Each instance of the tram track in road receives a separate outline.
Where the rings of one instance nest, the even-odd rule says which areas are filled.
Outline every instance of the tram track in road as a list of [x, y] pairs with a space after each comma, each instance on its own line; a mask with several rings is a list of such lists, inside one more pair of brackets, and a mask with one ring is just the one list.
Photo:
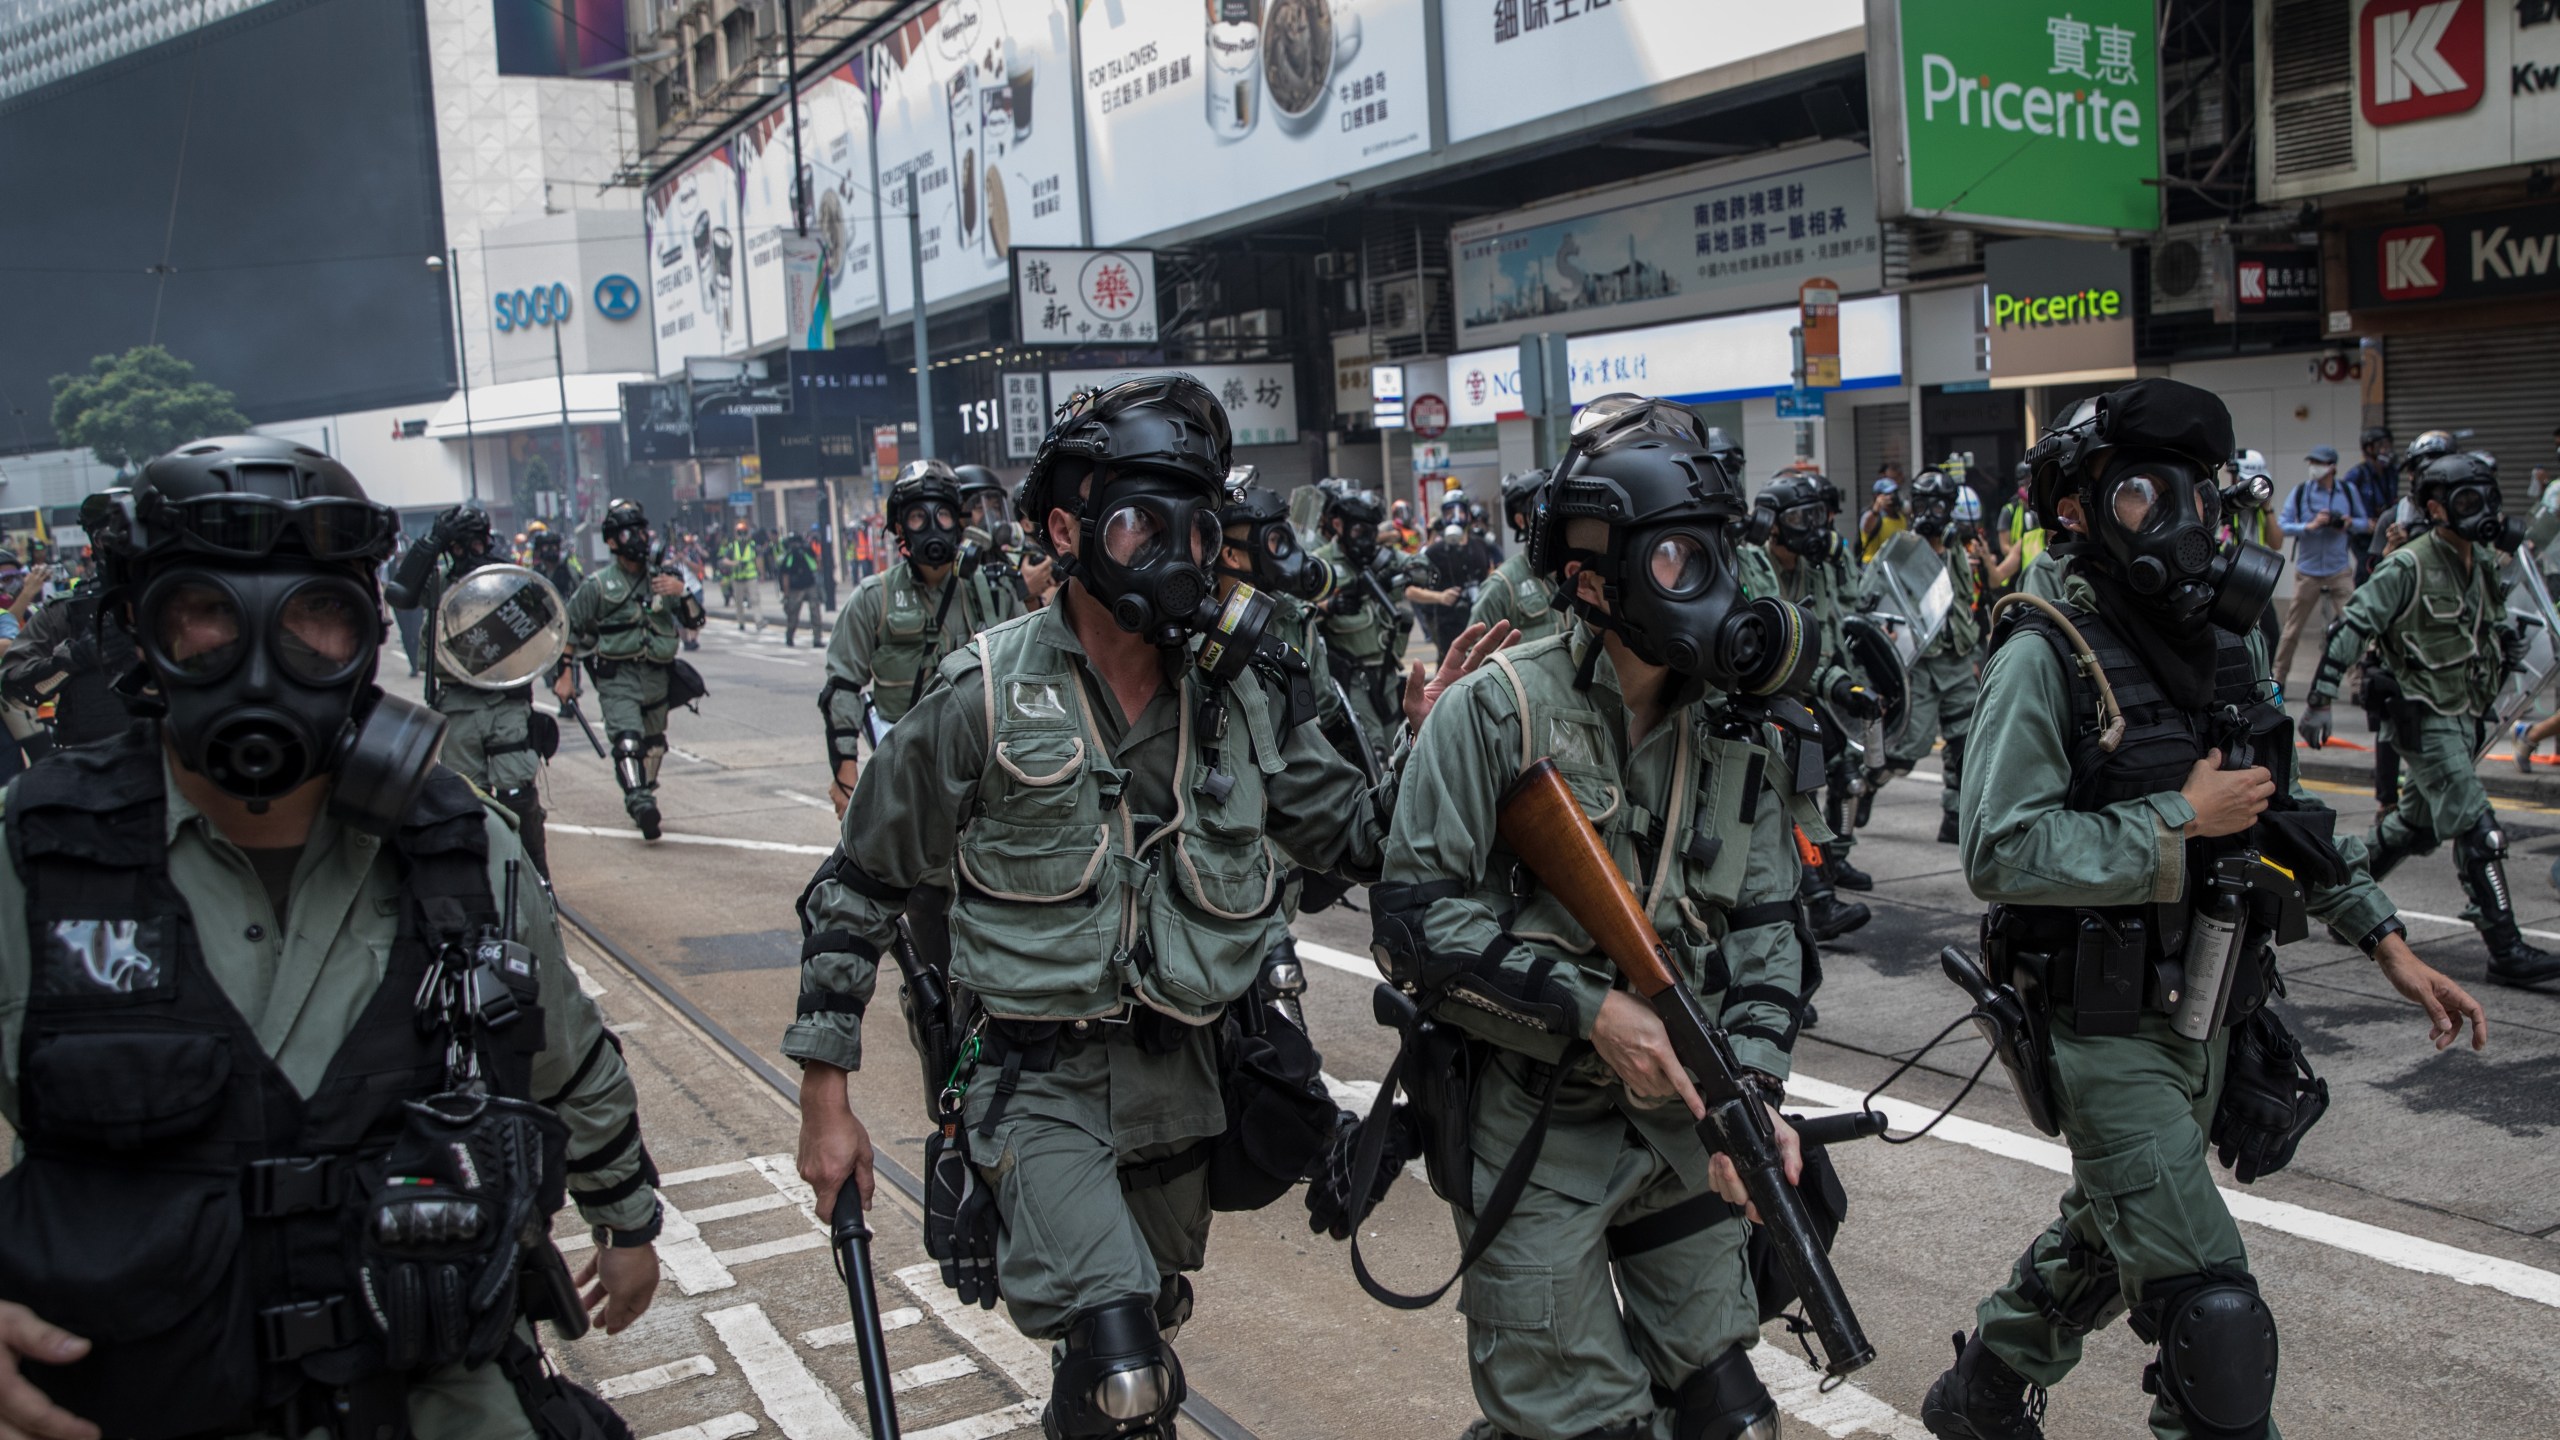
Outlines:
[[[719, 1049], [796, 1111], [799, 1087], [779, 1066], [734, 1034], [652, 966], [638, 958], [566, 900], [554, 896], [558, 916], [707, 1043]], [[1044, 1388], [1034, 1384], [1045, 1370], [1045, 1349], [973, 1309], [937, 1303], [949, 1298], [937, 1276], [914, 1266], [894, 1278], [973, 1346], [1035, 1394]], [[1258, 1440], [1253, 1432], [1194, 1387], [1181, 1408], [1184, 1419], [1210, 1440]], [[881, 1149], [874, 1149], [875, 1174], [907, 1201], [899, 1211], [909, 1223], [920, 1225], [925, 1193], [920, 1178]], [[1026, 1346], [1040, 1362], [1035, 1370], [1017, 1350]], [[1005, 1345], [1007, 1339], [1020, 1342], [1019, 1347]], [[967, 1323], [983, 1317], [988, 1323]]]

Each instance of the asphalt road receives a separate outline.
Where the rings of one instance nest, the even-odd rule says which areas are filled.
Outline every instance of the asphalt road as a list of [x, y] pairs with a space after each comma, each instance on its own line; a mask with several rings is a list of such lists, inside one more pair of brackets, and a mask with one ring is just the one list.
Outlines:
[[[2279, 1424], [2296, 1437], [2550, 1436], [2560, 1391], [2560, 995], [2479, 989], [2492, 1017], [2488, 1052], [2431, 1053], [2422, 1015], [2397, 1000], [2361, 956], [2321, 939], [2287, 951], [2284, 1008], [2331, 1088], [2334, 1105], [2289, 1170], [2244, 1189], [2223, 1176], [2284, 1339]], [[743, 1046], [773, 1062], [796, 995], [796, 895], [834, 835], [816, 709], [819, 656], [716, 622], [695, 659], [712, 687], [699, 715], [678, 713], [661, 785], [668, 839], [644, 845], [625, 823], [609, 771], [572, 732], [547, 778], [561, 898]], [[1788, 1412], [1787, 1436], [1919, 1436], [1917, 1405], [1974, 1305], [2052, 1214], [2067, 1161], [2018, 1114], [1994, 1073], [1937, 1133], [1910, 1145], [1861, 1144], [1838, 1155], [1855, 1204], [1834, 1256], [1880, 1359], [1828, 1395], [1776, 1329], [1755, 1355]], [[1181, 1351], [1192, 1385], [1257, 1437], [1455, 1435], [1474, 1414], [1453, 1307], [1393, 1313], [1359, 1292], [1341, 1247], [1310, 1236], [1294, 1199], [1257, 1214], [1221, 1216]], [[1809, 1108], [1847, 1104], [1964, 1009], [1933, 959], [1941, 943], [1971, 941], [1979, 911], [1936, 832], [1936, 780], [1925, 773], [1886, 789], [1857, 857], [1877, 878], [1873, 924], [1829, 950], [1820, 1025], [1798, 1045], [1799, 1097]], [[755, 1201], [754, 1230], [714, 1236], [715, 1251], [814, 1236], [789, 1209], [788, 1164], [793, 1123], [776, 1096], [662, 1006], [635, 1040], [653, 1148], [669, 1171], [732, 1167], [669, 1192], [687, 1210]], [[714, 1369], [627, 1399], [642, 1435], [749, 1434], [721, 1416], [762, 1417], [784, 1436], [842, 1435], [762, 1396], [734, 1361], [740, 1346], [771, 1359], [721, 1294], [686, 1295], [672, 1280], [659, 1310], [633, 1335], [571, 1346], [572, 1368], [597, 1379], [702, 1358]], [[894, 1363], [915, 1367], [958, 1356], [977, 1367], [919, 1422], [986, 1437], [1039, 1393], [1037, 1366], [1010, 1371], [938, 1317], [939, 1285], [892, 1278], [918, 1258], [910, 1215], [892, 1201], [880, 1213], [884, 1304], [934, 1318], [892, 1335]], [[1366, 916], [1341, 909], [1300, 922], [1310, 969], [1309, 1019], [1347, 1104], [1370, 1092], [1392, 1049], [1369, 1015]], [[856, 1417], [850, 1354], [791, 1338], [841, 1319], [833, 1271], [816, 1247], [763, 1253], [735, 1273], [784, 1297], [763, 1303], [787, 1349]], [[2055, 1393], [2045, 1427], [2055, 1438], [2140, 1435], [2145, 1347], [2120, 1325], [2091, 1338], [2083, 1367]], [[923, 1131], [915, 1064], [884, 994], [853, 1098], [886, 1154], [918, 1169]], [[1403, 1289], [1438, 1283], [1457, 1253], [1447, 1215], [1420, 1182], [1401, 1183], [1363, 1233], [1373, 1269]], [[2468, 985], [2484, 963], [2446, 854], [2392, 877], [2421, 953]], [[2560, 853], [2560, 811], [2505, 804], [2527, 924], [2560, 947], [2560, 900], [2543, 876]], [[1966, 1031], [1895, 1088], [1899, 1134], [1949, 1096], [1982, 1052]], [[2333, 786], [2344, 829], [2370, 823], [2370, 798]], [[628, 1021], [641, 994], [625, 977], [606, 1011]]]

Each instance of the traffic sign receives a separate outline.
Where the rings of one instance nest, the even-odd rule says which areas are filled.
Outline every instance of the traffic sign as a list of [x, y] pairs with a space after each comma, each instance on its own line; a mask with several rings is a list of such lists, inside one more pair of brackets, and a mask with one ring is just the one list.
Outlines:
[[1825, 418], [1824, 391], [1811, 389], [1796, 389], [1791, 391], [1778, 393], [1775, 397], [1777, 419], [1802, 420]]
[[1435, 440], [1446, 434], [1449, 427], [1449, 406], [1444, 397], [1427, 393], [1416, 397], [1411, 401], [1408, 412], [1409, 424], [1414, 436], [1422, 440]]

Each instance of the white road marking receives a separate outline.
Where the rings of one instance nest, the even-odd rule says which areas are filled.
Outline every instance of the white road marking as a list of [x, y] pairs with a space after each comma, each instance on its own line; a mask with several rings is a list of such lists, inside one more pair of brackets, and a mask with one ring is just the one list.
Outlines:
[[787, 1254], [825, 1247], [830, 1243], [826, 1234], [804, 1233], [779, 1239], [713, 1252], [713, 1258], [725, 1266], [742, 1265]]
[[745, 1173], [754, 1168], [750, 1161], [739, 1160], [718, 1163], [663, 1175], [658, 1183], [660, 1190]]
[[695, 1221], [667, 1198], [661, 1188], [662, 1228], [657, 1247], [662, 1268], [686, 1296], [733, 1288], [737, 1280], [702, 1239]]
[[833, 812], [834, 807], [831, 801], [792, 789], [780, 788], [771, 792], [774, 796], [808, 807]]
[[730, 1440], [753, 1433], [758, 1428], [758, 1422], [751, 1416], [738, 1412], [732, 1412], [712, 1419], [650, 1436], [643, 1440]]
[[687, 1358], [601, 1381], [595, 1388], [599, 1397], [609, 1400], [650, 1392], [685, 1379], [715, 1374], [717, 1368], [707, 1356], [698, 1354]]
[[[2398, 1268], [2500, 1291], [2536, 1303], [2560, 1309], [2560, 1274], [2227, 1187], [2219, 1190], [2236, 1219], [2357, 1254]], [[2070, 1154], [2064, 1146], [1985, 1123], [1949, 1115], [1931, 1136], [2058, 1173], [2070, 1172]], [[1788, 1080], [1788, 1090], [1816, 1106], [1844, 1109], [1858, 1105], [1862, 1093], [1799, 1073]], [[1370, 959], [1301, 939], [1296, 948], [1301, 958], [1374, 981], [1378, 974]], [[1887, 1098], [1876, 1104], [1898, 1129], [1915, 1130], [1937, 1114], [1933, 1109]]]
[[[824, 1349], [854, 1342], [858, 1334], [856, 1325], [850, 1321], [806, 1332], [799, 1338], [813, 1349]], [[922, 1311], [914, 1307], [902, 1307], [881, 1312], [880, 1321], [883, 1334], [919, 1324], [922, 1319]]]
[[[2473, 928], [2472, 923], [2457, 916], [2444, 916], [2402, 909], [2397, 912], [2403, 922], [2414, 921], [2441, 924], [2461, 931]], [[2519, 933], [2530, 937], [2554, 940], [2560, 940], [2560, 932], [2519, 927]]]
[[760, 1304], [750, 1303], [704, 1313], [703, 1318], [715, 1330], [769, 1417], [787, 1440], [863, 1440], [862, 1434], [774, 1326]]
[[966, 1355], [955, 1355], [895, 1372], [891, 1376], [892, 1394], [902, 1394], [980, 1373], [980, 1366]]
[[[697, 835], [668, 831], [663, 834], [661, 843], [687, 845], [704, 845], [766, 852], [823, 856], [832, 853], [832, 847], [754, 840], [733, 837]], [[553, 822], [546, 825], [547, 833], [622, 839], [637, 843], [646, 843], [635, 829], [585, 826]]]
[[759, 1213], [782, 1208], [791, 1202], [781, 1194], [771, 1194], [709, 1206], [690, 1212], [697, 1224], [705, 1224], [749, 1214]]
[[1046, 1396], [1050, 1381], [1049, 1357], [1045, 1348], [1021, 1335], [1004, 1316], [963, 1302], [941, 1281], [938, 1264], [924, 1263], [898, 1270], [894, 1278], [925, 1305], [951, 1330], [1029, 1394]]
[[802, 659], [774, 656], [750, 649], [742, 649], [729, 652], [740, 657], [797, 668], [808, 668], [812, 662]]
[[1037, 1424], [1045, 1402], [1035, 1400], [1020, 1402], [1002, 1409], [908, 1434], [904, 1440], [986, 1440]]
[[1916, 1418], [1908, 1417], [1854, 1383], [1843, 1383], [1823, 1391], [1824, 1373], [1805, 1364], [1800, 1355], [1765, 1341], [1748, 1352], [1756, 1372], [1782, 1410], [1831, 1437], [1875, 1434], [1890, 1440], [1931, 1440], [1926, 1429]]
[[601, 997], [607, 993], [606, 989], [594, 979], [591, 973], [576, 960], [572, 958], [569, 963], [581, 992], [591, 999]]

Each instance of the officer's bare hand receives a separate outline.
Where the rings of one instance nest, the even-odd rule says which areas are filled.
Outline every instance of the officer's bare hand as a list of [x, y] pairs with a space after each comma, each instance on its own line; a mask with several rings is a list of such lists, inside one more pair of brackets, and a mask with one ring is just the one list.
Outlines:
[[100, 1428], [56, 1406], [18, 1371], [20, 1356], [45, 1364], [66, 1365], [86, 1355], [91, 1343], [44, 1321], [22, 1305], [0, 1300], [0, 1440], [98, 1440]]
[[[1750, 1200], [1747, 1189], [1728, 1156], [1718, 1151], [1710, 1159], [1710, 1188], [1721, 1198], [1744, 1209], [1746, 1216], [1754, 1223], [1762, 1223], [1762, 1218]], [[1800, 1184], [1802, 1169], [1802, 1144], [1795, 1129], [1775, 1108], [1769, 1108], [1770, 1121], [1773, 1126], [1783, 1174], [1790, 1186]]]
[[564, 703], [576, 697], [578, 690], [574, 673], [564, 669], [555, 681], [552, 687], [557, 698]]
[[2467, 993], [2461, 986], [2417, 957], [2401, 935], [2390, 935], [2377, 947], [2375, 957], [2386, 979], [2403, 996], [2426, 1011], [2430, 1021], [2430, 1037], [2436, 1050], [2443, 1051], [2460, 1040], [2466, 1019], [2472, 1031], [2471, 1049], [2485, 1050], [2485, 1012], [2479, 1002]]
[[608, 1335], [618, 1334], [643, 1315], [653, 1301], [660, 1277], [660, 1263], [654, 1244], [632, 1247], [598, 1247], [574, 1278], [593, 1323]]
[[666, 597], [673, 597], [683, 593], [684, 587], [680, 577], [669, 575], [655, 575], [651, 581], [651, 589], [654, 594]]
[[2223, 752], [2217, 748], [2196, 763], [2180, 793], [2197, 814], [2183, 831], [2188, 838], [2213, 838], [2236, 834], [2248, 829], [2265, 809], [2274, 791], [2271, 774], [2264, 766], [2232, 771], [2221, 770]]
[[859, 772], [859, 764], [856, 760], [840, 759], [836, 765], [830, 788], [830, 797], [836, 817], [841, 820], [849, 803]]
[[1521, 636], [1507, 619], [1488, 626], [1480, 623], [1471, 624], [1454, 638], [1435, 671], [1426, 678], [1424, 664], [1414, 661], [1406, 679], [1402, 708], [1412, 730], [1417, 732], [1444, 691], [1482, 664], [1493, 653], [1517, 643]]
[[1707, 1109], [1674, 1051], [1662, 1021], [1649, 1006], [1629, 992], [1613, 989], [1606, 994], [1590, 1038], [1596, 1051], [1637, 1101], [1659, 1103], [1676, 1098], [1685, 1105], [1693, 1119], [1704, 1120]]
[[814, 1060], [805, 1064], [801, 1090], [801, 1129], [798, 1151], [798, 1174], [813, 1187], [817, 1219], [831, 1225], [837, 1193], [848, 1180], [856, 1186], [863, 1210], [871, 1209], [874, 1193], [873, 1145], [865, 1127], [851, 1111], [846, 1093], [846, 1071]]

